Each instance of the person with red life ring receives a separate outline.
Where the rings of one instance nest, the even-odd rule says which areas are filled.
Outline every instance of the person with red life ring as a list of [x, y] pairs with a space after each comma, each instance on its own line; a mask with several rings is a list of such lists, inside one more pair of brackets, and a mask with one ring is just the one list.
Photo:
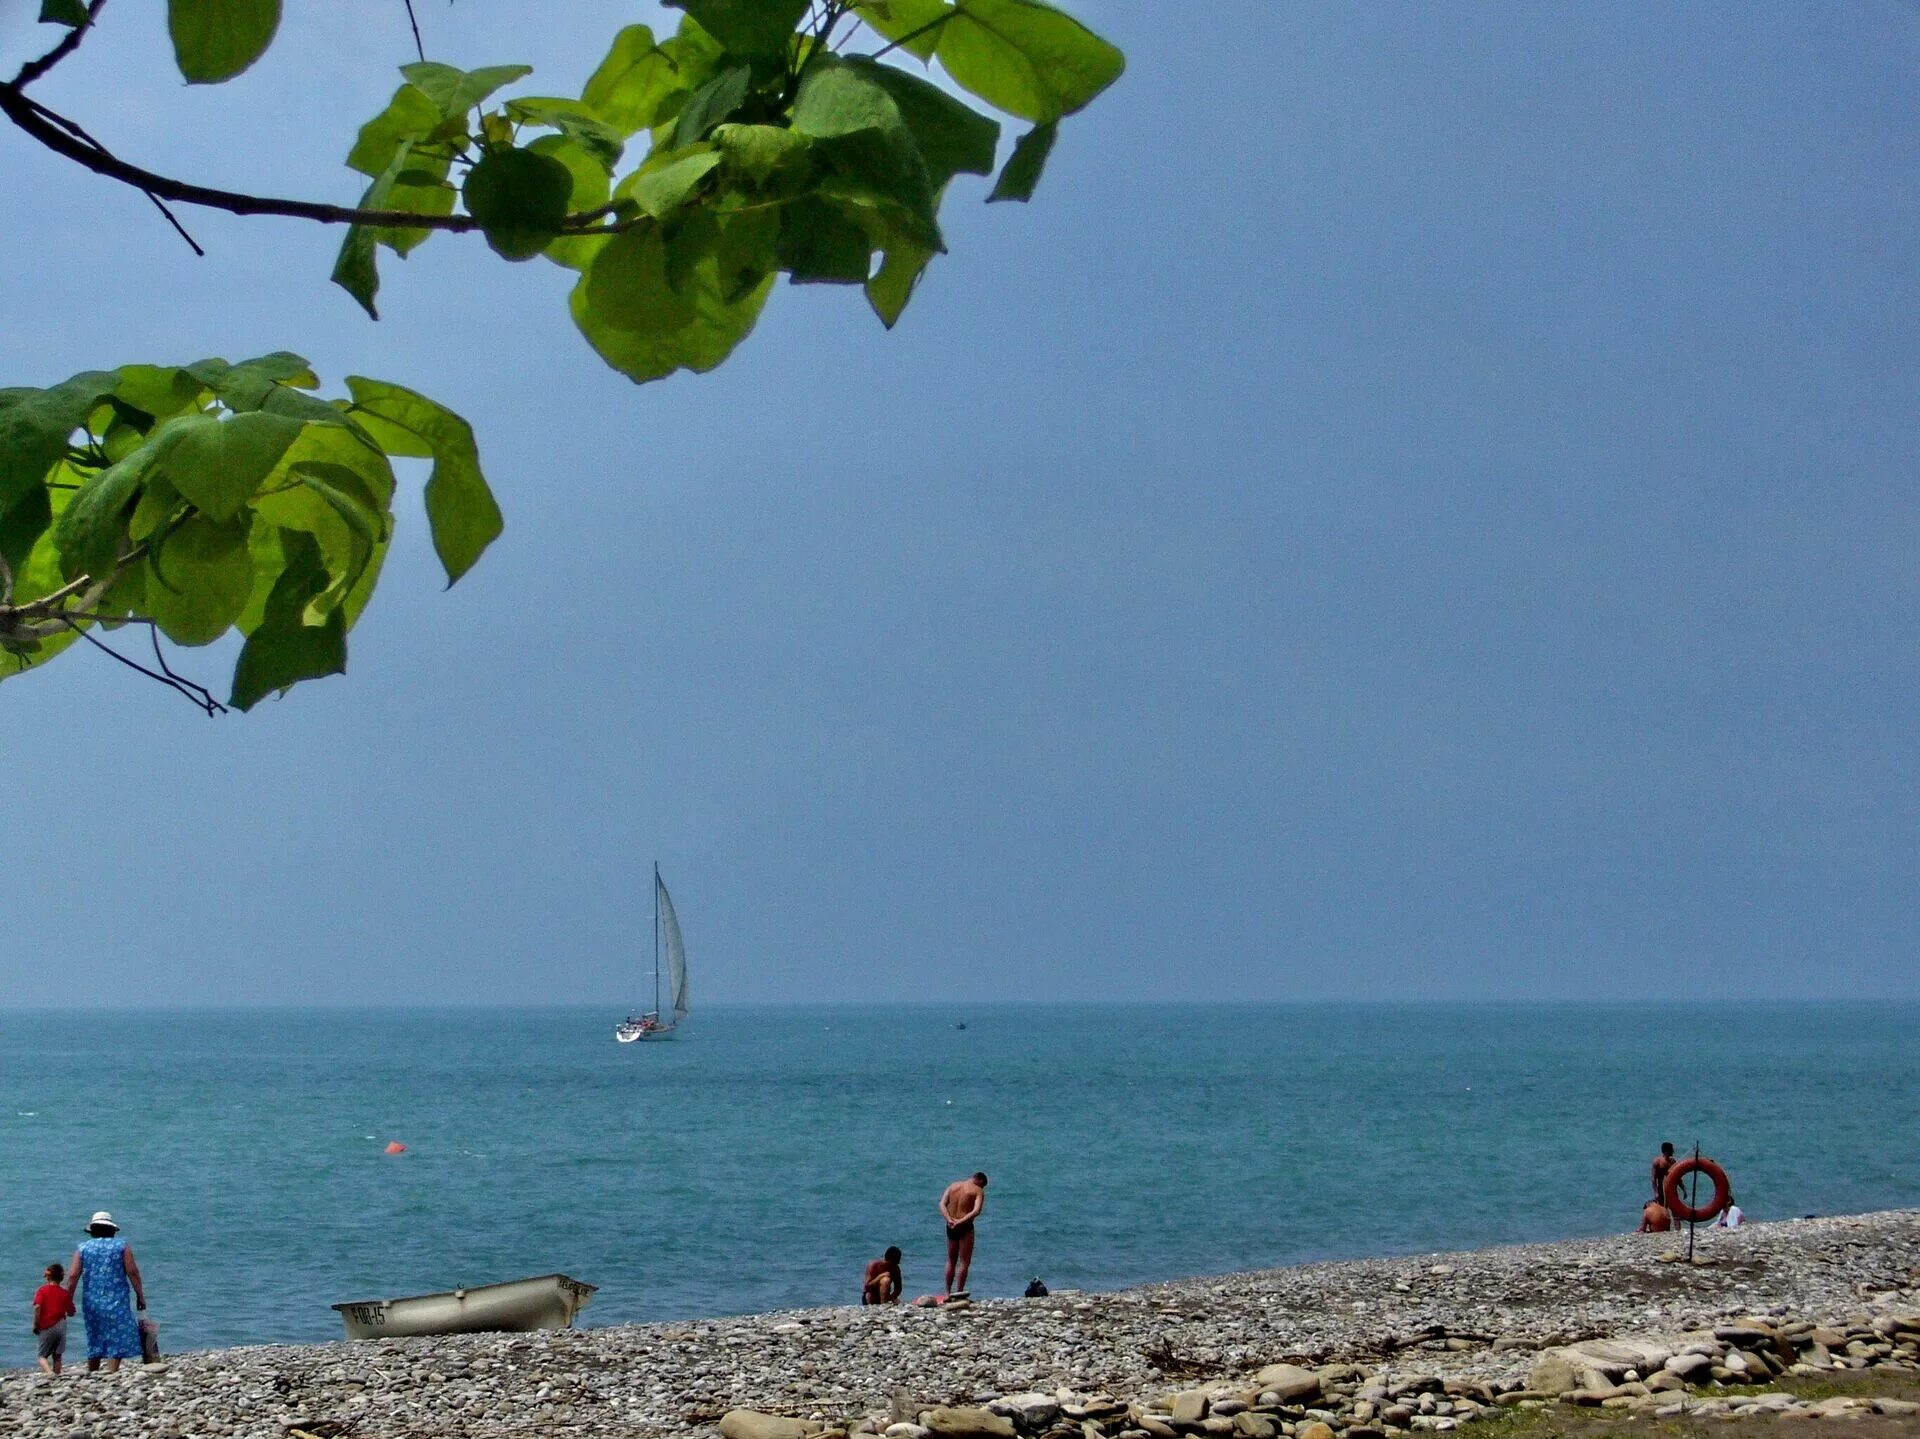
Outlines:
[[[1664, 1183], [1665, 1204], [1677, 1221], [1691, 1223], [1709, 1223], [1729, 1205], [1731, 1198], [1730, 1184], [1723, 1168], [1711, 1159], [1691, 1157], [1677, 1162], [1667, 1172]], [[1711, 1198], [1704, 1206], [1696, 1207], [1686, 1201], [1685, 1180], [1696, 1171], [1706, 1176], [1713, 1186]]]

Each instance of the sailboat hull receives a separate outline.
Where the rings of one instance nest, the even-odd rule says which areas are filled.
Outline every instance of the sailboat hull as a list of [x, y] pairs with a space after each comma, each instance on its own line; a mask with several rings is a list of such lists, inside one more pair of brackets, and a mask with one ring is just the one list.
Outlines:
[[676, 1024], [660, 1024], [649, 1016], [646, 1020], [627, 1020], [616, 1027], [615, 1034], [618, 1042], [624, 1044], [669, 1039], [674, 1036]]

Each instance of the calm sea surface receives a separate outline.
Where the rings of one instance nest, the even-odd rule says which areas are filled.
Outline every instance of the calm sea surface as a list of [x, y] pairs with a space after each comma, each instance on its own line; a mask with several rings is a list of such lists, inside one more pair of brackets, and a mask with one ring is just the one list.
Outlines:
[[113, 1210], [143, 1265], [167, 1348], [338, 1337], [331, 1301], [406, 1294], [560, 1269], [601, 1286], [583, 1323], [707, 1315], [847, 1301], [868, 1257], [901, 1244], [910, 1294], [937, 1288], [943, 1251], [935, 1203], [944, 1182], [979, 1167], [992, 1176], [972, 1288], [1013, 1295], [1036, 1273], [1056, 1287], [1098, 1287], [1310, 1260], [1611, 1232], [1633, 1227], [1656, 1142], [1700, 1143], [1731, 1170], [1743, 1206], [1757, 1219], [1920, 1204], [1920, 1005], [1718, 1006], [989, 1007], [950, 1009], [740, 1008], [702, 1010], [673, 1044], [617, 1046], [600, 1010], [301, 1011], [0, 1014], [0, 1293], [13, 1286], [17, 1324], [0, 1330], [0, 1365], [31, 1364], [26, 1304], [45, 1262], [68, 1256], [90, 1211]]

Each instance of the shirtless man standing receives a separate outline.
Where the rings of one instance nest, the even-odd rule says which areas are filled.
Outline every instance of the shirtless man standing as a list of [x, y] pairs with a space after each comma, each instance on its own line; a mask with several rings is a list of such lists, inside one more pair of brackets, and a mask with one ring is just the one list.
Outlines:
[[946, 1293], [965, 1292], [975, 1239], [973, 1226], [984, 1205], [984, 1191], [989, 1180], [985, 1172], [976, 1172], [971, 1177], [950, 1183], [939, 1201], [939, 1208], [946, 1226], [947, 1256], [945, 1275]]
[[1662, 1142], [1660, 1154], [1652, 1161], [1651, 1174], [1655, 1199], [1664, 1205], [1665, 1199], [1664, 1185], [1667, 1173], [1676, 1163], [1674, 1145], [1670, 1142]]

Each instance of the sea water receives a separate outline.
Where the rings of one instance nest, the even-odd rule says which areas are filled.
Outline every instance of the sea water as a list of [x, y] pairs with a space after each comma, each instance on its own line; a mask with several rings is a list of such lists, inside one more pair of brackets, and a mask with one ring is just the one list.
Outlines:
[[616, 1045], [613, 1014], [594, 1010], [15, 1012], [0, 1017], [0, 1307], [11, 1284], [17, 1324], [0, 1330], [0, 1364], [31, 1364], [27, 1301], [46, 1262], [68, 1258], [91, 1211], [111, 1209], [138, 1258], [169, 1349], [338, 1337], [333, 1304], [561, 1271], [600, 1286], [583, 1324], [686, 1317], [855, 1301], [865, 1261], [898, 1243], [910, 1295], [939, 1288], [944, 1249], [936, 1202], [946, 1182], [980, 1168], [991, 1176], [971, 1286], [976, 1295], [1014, 1295], [1036, 1274], [1054, 1288], [1096, 1288], [1312, 1260], [1617, 1232], [1635, 1228], [1658, 1141], [1701, 1147], [1728, 1168], [1747, 1214], [1762, 1219], [1920, 1204], [1920, 1005], [1381, 1005], [826, 1007], [703, 1008], [672, 1043]]

